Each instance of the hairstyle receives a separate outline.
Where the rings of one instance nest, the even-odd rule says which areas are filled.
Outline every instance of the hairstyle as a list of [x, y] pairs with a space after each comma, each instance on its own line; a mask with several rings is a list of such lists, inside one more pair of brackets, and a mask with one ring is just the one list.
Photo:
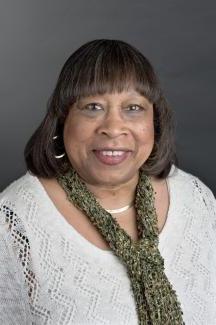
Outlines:
[[[34, 175], [42, 177], [50, 178], [60, 173], [66, 172], [70, 165], [67, 155], [61, 159], [56, 159], [55, 156], [59, 152], [60, 148], [64, 148], [63, 141], [63, 133], [64, 123], [70, 108], [78, 99], [85, 96], [123, 91], [132, 87], [139, 93], [144, 96], [153, 104], [154, 116], [154, 124], [155, 136], [153, 149], [149, 157], [142, 167], [148, 175], [155, 176], [163, 178], [167, 176], [173, 163], [176, 164], [176, 160], [173, 131], [173, 123], [172, 112], [168, 105], [161, 89], [160, 84], [152, 66], [148, 60], [134, 47], [122, 41], [102, 39], [88, 42], [76, 50], [66, 61], [61, 71], [54, 91], [48, 103], [48, 107], [47, 112], [41, 124], [29, 140], [25, 148], [25, 160], [28, 168]], [[59, 137], [55, 140], [52, 138], [57, 135]]]

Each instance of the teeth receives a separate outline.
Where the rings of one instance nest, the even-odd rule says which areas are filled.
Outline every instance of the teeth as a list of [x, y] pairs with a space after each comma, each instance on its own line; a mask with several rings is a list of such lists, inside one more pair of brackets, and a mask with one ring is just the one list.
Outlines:
[[102, 151], [102, 154], [105, 156], [120, 156], [124, 154], [124, 151]]

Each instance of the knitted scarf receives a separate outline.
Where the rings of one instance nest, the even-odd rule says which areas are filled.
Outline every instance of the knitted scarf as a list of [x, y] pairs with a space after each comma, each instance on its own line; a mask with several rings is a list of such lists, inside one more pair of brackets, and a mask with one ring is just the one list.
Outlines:
[[70, 202], [84, 213], [97, 228], [109, 245], [115, 254], [122, 262], [125, 266], [130, 280], [135, 301], [140, 325], [184, 325], [181, 308], [175, 292], [172, 287], [164, 272], [164, 262], [158, 248], [159, 237], [156, 212], [154, 206], [154, 194], [152, 186], [148, 177], [140, 170], [139, 181], [136, 189], [135, 204], [139, 240], [134, 242], [126, 232], [119, 225], [112, 215], [102, 208], [92, 193], [87, 188], [85, 184], [74, 170], [71, 168], [67, 174], [58, 176], [58, 181], [65, 191]]

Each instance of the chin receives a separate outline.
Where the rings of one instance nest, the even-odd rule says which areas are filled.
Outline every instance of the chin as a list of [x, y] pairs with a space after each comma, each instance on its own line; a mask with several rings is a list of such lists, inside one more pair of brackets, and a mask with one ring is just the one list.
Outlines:
[[132, 173], [128, 173], [124, 175], [119, 175], [119, 172], [115, 173], [110, 173], [102, 172], [102, 175], [101, 175], [97, 173], [97, 175], [93, 175], [90, 177], [89, 178], [87, 182], [93, 185], [113, 187], [114, 186], [119, 186], [128, 182], [135, 178], [138, 173], [139, 172]]

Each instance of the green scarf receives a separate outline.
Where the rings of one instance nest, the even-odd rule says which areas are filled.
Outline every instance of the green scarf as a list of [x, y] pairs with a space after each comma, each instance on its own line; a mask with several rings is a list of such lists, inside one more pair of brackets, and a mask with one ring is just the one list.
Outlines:
[[112, 215], [102, 208], [95, 198], [93, 194], [89, 191], [84, 183], [72, 168], [66, 175], [62, 175], [58, 177], [58, 181], [65, 191], [70, 202], [84, 213], [98, 229], [116, 255], [126, 267], [130, 279], [135, 301], [140, 325], [180, 325], [184, 324], [182, 317], [182, 311], [175, 292], [172, 287], [164, 272], [164, 262], [158, 248], [159, 237], [156, 212], [154, 206], [154, 194], [152, 186], [148, 177], [140, 170], [139, 181], [136, 190], [135, 206], [137, 217], [137, 225], [139, 240], [135, 243], [130, 237], [119, 225]]

